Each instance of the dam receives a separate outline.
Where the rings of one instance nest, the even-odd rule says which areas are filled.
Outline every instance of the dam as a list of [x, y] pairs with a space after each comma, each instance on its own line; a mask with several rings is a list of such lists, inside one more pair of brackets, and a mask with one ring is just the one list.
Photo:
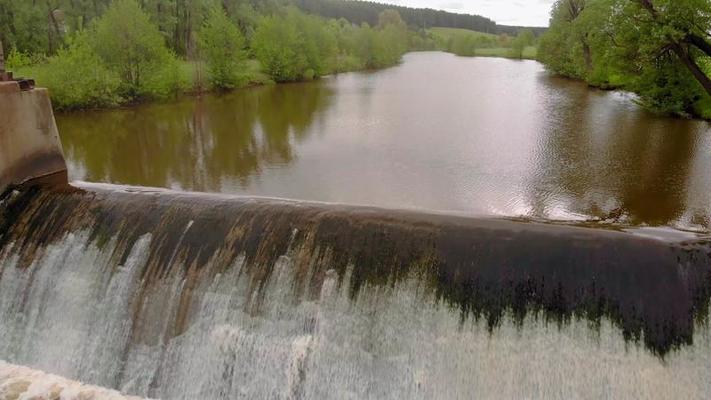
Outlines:
[[637, 399], [707, 399], [711, 391], [711, 333], [708, 323], [711, 294], [711, 240], [706, 233], [596, 224], [495, 217], [475, 217], [462, 213], [394, 209], [83, 182], [68, 183], [55, 123], [44, 90], [1, 89], [0, 156], [0, 361], [0, 398], [47, 398], [64, 387], [63, 398], [79, 398], [79, 388], [91, 388], [94, 398], [228, 399], [501, 398], [562, 399], [632, 398]]

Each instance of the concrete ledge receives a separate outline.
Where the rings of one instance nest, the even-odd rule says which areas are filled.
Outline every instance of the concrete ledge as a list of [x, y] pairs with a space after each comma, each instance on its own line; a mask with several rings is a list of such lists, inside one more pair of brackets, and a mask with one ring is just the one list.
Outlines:
[[14, 81], [0, 81], [0, 94], [13, 93], [20, 92], [20, 88], [18, 83]]
[[66, 174], [67, 169], [49, 97], [46, 89], [36, 89], [22, 92], [16, 82], [1, 82], [0, 87], [0, 192], [4, 191], [10, 186], [40, 180], [44, 183], [67, 183]]

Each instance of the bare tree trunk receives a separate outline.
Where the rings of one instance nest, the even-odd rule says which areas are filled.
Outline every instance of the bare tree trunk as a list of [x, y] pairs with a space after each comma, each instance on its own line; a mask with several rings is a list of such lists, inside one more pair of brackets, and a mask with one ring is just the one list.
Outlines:
[[[691, 44], [703, 51], [708, 55], [711, 55], [711, 45], [703, 38], [689, 32], [681, 43], [670, 38], [672, 51], [676, 54], [679, 59], [710, 96], [711, 94], [711, 80], [695, 61], [688, 48], [683, 45], [682, 43], [687, 43]], [[658, 21], [659, 14], [653, 4], [652, 0], [636, 0], [642, 7], [647, 10], [655, 21]]]
[[0, 80], [2, 80], [2, 77], [5, 71], [5, 66], [4, 53], [2, 41], [0, 41]]
[[586, 68], [586, 73], [590, 73], [592, 71], [593, 67], [592, 52], [590, 46], [585, 38], [582, 41], [583, 51]]
[[711, 95], [711, 78], [708, 77], [692, 57], [687, 48], [686, 48], [680, 44], [676, 43], [672, 46], [672, 49], [682, 62], [692, 74], [694, 77], [702, 86], [709, 95]]
[[688, 43], [693, 45], [705, 53], [706, 55], [711, 57], [711, 44], [702, 37], [694, 34], [689, 34], [685, 37], [684, 41]]

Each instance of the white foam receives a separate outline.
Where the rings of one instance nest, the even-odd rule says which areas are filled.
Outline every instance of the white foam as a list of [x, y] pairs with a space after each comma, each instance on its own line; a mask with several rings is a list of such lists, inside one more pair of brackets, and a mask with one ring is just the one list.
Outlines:
[[61, 377], [25, 367], [13, 365], [0, 360], [0, 400], [39, 400], [46, 399], [69, 400], [140, 400], [140, 397], [126, 396], [116, 391], [69, 380]]
[[[280, 257], [262, 296], [251, 295], [249, 275], [243, 271], [244, 257], [213, 279], [202, 279], [192, 288], [184, 330], [174, 336], [175, 320], [186, 281], [180, 277], [167, 278], [143, 294], [143, 302], [136, 301], [141, 283], [139, 272], [148, 259], [149, 235], [138, 241], [121, 269], [111, 269], [112, 242], [102, 251], [87, 243], [88, 233], [77, 232], [46, 248], [29, 268], [18, 268], [16, 255], [0, 259], [0, 358], [74, 379], [140, 396], [167, 399], [365, 399], [369, 398], [446, 399], [470, 398], [483, 399], [588, 399], [609, 398], [632, 399], [706, 399], [711, 391], [711, 331], [708, 326], [698, 327], [693, 344], [672, 353], [663, 361], [643, 348], [625, 343], [618, 328], [604, 320], [599, 332], [589, 328], [587, 321], [574, 320], [561, 327], [528, 317], [520, 329], [508, 318], [490, 335], [484, 321], [461, 324], [459, 312], [433, 298], [415, 276], [390, 287], [364, 287], [356, 299], [348, 297], [348, 275], [339, 287], [337, 273], [330, 270], [314, 298], [294, 299], [294, 257]], [[53, 390], [35, 378], [33, 390]]]

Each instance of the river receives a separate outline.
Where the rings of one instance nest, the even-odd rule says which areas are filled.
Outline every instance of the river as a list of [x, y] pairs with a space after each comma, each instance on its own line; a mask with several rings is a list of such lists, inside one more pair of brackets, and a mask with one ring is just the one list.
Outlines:
[[117, 110], [84, 112], [56, 116], [73, 180], [164, 187], [183, 190], [256, 195], [390, 207], [453, 211], [476, 215], [516, 216], [566, 220], [604, 220], [634, 225], [666, 226], [707, 231], [711, 225], [711, 127], [707, 122], [658, 116], [642, 110], [628, 94], [590, 89], [582, 83], [550, 76], [538, 62], [488, 58], [464, 58], [438, 52], [410, 53], [399, 66], [381, 71], [343, 74], [312, 82], [251, 88], [220, 95], [213, 94]]

